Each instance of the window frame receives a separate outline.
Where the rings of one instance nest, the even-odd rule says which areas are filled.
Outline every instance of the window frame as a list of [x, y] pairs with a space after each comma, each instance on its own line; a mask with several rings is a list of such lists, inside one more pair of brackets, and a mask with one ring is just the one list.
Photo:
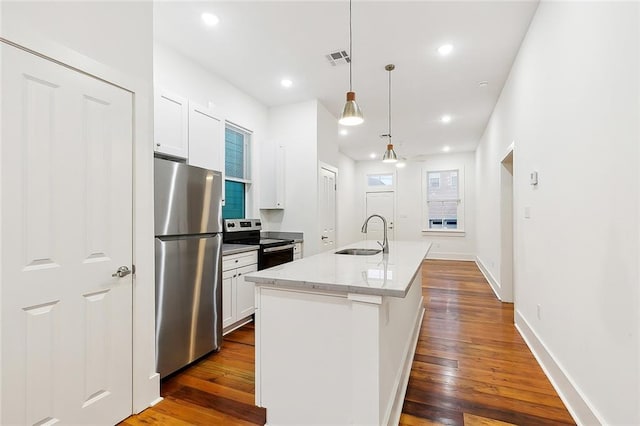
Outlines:
[[[236, 124], [226, 121], [225, 124], [225, 180], [228, 180], [238, 182], [245, 183], [245, 204], [246, 202], [246, 195], [247, 191], [246, 184], [252, 184], [251, 173], [251, 141], [253, 132]], [[243, 178], [226, 175], [226, 130], [229, 129], [243, 135]]]
[[[224, 166], [225, 170], [224, 181], [226, 186], [226, 181], [242, 183], [244, 187], [244, 215], [246, 218], [249, 204], [249, 196], [251, 189], [252, 182], [251, 175], [251, 155], [253, 131], [252, 131], [234, 123], [225, 120], [225, 136], [224, 141], [225, 151]], [[226, 173], [226, 134], [227, 128], [243, 135], [243, 178], [241, 178], [230, 176]]]
[[[444, 167], [442, 168], [424, 168], [421, 175], [422, 203], [422, 233], [425, 235], [451, 236], [465, 236], [465, 184], [464, 167]], [[430, 188], [429, 173], [437, 173], [452, 172], [457, 171], [458, 202], [457, 209], [457, 228], [453, 229], [434, 229], [429, 227], [429, 207], [428, 192]], [[442, 183], [442, 175], [440, 178], [440, 186]]]

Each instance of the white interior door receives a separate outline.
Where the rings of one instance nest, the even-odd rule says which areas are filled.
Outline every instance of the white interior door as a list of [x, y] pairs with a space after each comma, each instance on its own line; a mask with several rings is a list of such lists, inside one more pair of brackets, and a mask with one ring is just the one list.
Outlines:
[[111, 277], [120, 266], [132, 267], [132, 96], [129, 92], [14, 47], [0, 43], [2, 59], [2, 268], [1, 275], [2, 297], [2, 424], [50, 425], [59, 421], [68, 424], [114, 424], [132, 413], [132, 275]]
[[336, 211], [336, 172], [322, 167], [320, 168], [319, 191], [319, 204], [321, 232], [321, 242], [320, 251], [330, 250], [335, 248], [335, 233]]
[[[384, 216], [387, 222], [388, 239], [392, 241], [395, 237], [394, 232], [395, 205], [394, 200], [394, 191], [386, 191], [382, 192], [366, 192], [366, 218], [373, 214]], [[383, 240], [383, 222], [378, 218], [372, 218], [368, 225], [366, 238], [381, 241]]]

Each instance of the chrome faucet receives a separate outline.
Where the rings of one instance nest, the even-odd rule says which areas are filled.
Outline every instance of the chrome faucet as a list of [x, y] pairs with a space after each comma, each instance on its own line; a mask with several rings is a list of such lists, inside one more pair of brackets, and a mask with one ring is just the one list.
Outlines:
[[376, 217], [380, 218], [382, 220], [384, 229], [383, 243], [377, 242], [381, 247], [383, 253], [388, 253], [389, 249], [387, 233], [387, 224], [386, 219], [382, 216], [377, 214], [373, 214], [368, 217], [365, 221], [361, 229], [362, 234], [367, 232], [368, 223], [371, 218]]

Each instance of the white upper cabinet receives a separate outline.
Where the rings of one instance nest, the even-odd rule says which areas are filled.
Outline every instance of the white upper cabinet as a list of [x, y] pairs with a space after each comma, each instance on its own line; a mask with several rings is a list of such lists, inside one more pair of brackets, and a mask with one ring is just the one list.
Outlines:
[[285, 205], [285, 149], [283, 146], [271, 147], [267, 145], [263, 148], [261, 158], [261, 183], [262, 184], [260, 209], [284, 209]]
[[186, 159], [188, 155], [188, 104], [186, 99], [162, 89], [156, 91], [154, 102], [154, 129], [155, 151], [169, 156]]
[[222, 120], [216, 117], [210, 109], [189, 101], [189, 135], [188, 164], [212, 170], [221, 171], [224, 175], [224, 124]]
[[224, 182], [225, 177], [224, 156], [224, 132], [225, 132], [223, 120], [215, 116], [210, 108], [205, 107], [189, 101], [189, 106], [188, 121], [189, 125], [188, 150], [188, 164], [195, 166], [222, 172], [222, 202], [224, 206], [225, 193]]

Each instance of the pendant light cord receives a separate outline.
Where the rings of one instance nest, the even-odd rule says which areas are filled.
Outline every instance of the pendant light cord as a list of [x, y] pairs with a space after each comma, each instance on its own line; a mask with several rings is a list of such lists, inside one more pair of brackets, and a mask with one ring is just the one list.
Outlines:
[[352, 91], [352, 0], [349, 0], [349, 55], [349, 91]]
[[390, 69], [389, 72], [389, 101], [388, 99], [389, 105], [389, 135], [388, 133], [389, 139], [389, 143], [391, 143], [391, 73], [392, 69]]

